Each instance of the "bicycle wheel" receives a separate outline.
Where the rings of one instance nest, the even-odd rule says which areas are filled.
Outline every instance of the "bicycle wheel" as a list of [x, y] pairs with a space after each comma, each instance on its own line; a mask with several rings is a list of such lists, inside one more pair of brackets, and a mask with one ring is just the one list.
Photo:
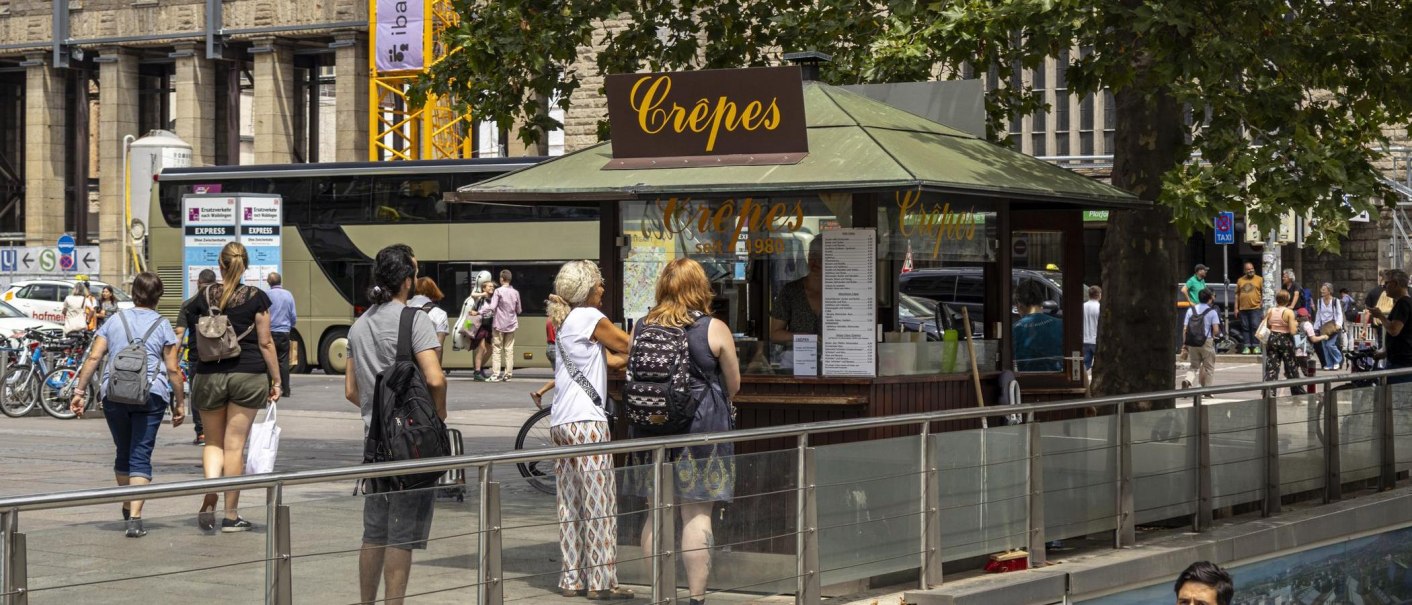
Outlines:
[[76, 417], [70, 406], [75, 384], [78, 374], [78, 369], [70, 366], [64, 366], [53, 370], [41, 380], [39, 401], [42, 410], [54, 418], [63, 419], [71, 419]]
[[[528, 450], [552, 447], [553, 443], [550, 434], [550, 408], [544, 408], [532, 415], [522, 426], [515, 441], [515, 450]], [[555, 495], [557, 490], [554, 472], [554, 460], [517, 464], [518, 470], [531, 487], [546, 494]]]
[[37, 404], [33, 387], [35, 381], [30, 367], [11, 363], [6, 372], [5, 384], [0, 387], [0, 411], [7, 416], [19, 418], [30, 414]]

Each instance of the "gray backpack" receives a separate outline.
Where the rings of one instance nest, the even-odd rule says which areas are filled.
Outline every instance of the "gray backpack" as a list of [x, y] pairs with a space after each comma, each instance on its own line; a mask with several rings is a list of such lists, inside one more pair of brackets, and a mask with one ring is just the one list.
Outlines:
[[167, 321], [160, 318], [152, 324], [141, 338], [133, 340], [130, 326], [126, 318], [127, 313], [119, 313], [117, 316], [129, 341], [127, 345], [109, 357], [109, 375], [106, 392], [107, 399], [117, 403], [136, 406], [146, 405], [152, 389], [153, 376], [148, 372], [146, 342], [160, 325]]

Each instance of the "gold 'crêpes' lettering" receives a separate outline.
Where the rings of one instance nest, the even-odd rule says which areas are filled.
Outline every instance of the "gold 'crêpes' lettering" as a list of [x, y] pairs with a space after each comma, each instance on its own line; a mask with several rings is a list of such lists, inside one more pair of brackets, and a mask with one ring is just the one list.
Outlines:
[[667, 234], [678, 235], [693, 231], [702, 234], [730, 234], [730, 242], [738, 241], [748, 228], [750, 233], [795, 232], [804, 225], [804, 210], [801, 202], [796, 201], [792, 208], [785, 202], [778, 202], [767, 205], [759, 203], [750, 198], [744, 198], [738, 202], [734, 199], [727, 199], [713, 209], [710, 204], [672, 197], [666, 200], [658, 200], [654, 206], [661, 213], [663, 229]]
[[636, 114], [638, 127], [646, 134], [656, 135], [669, 128], [676, 133], [707, 133], [705, 152], [714, 151], [720, 132], [774, 130], [781, 124], [781, 114], [776, 98], [771, 98], [767, 106], [760, 100], [750, 101], [743, 106], [723, 95], [714, 99], [700, 98], [684, 106], [674, 101], [667, 108], [672, 82], [670, 75], [649, 76], [638, 78], [630, 91], [630, 106]]
[[953, 212], [950, 203], [935, 204], [929, 210], [921, 206], [921, 191], [896, 192], [895, 197], [899, 208], [897, 230], [903, 237], [910, 237], [915, 231], [931, 239], [933, 244], [932, 258], [939, 258], [941, 243], [946, 240], [958, 241], [962, 240], [973, 241], [976, 234], [976, 222], [972, 208], [962, 212]]

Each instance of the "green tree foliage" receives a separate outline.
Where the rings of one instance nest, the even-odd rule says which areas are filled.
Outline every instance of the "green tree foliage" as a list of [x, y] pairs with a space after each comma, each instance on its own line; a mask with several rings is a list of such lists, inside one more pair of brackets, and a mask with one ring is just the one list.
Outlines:
[[[1110, 89], [1117, 100], [1113, 183], [1159, 205], [1156, 212], [1114, 212], [1104, 252], [1105, 333], [1142, 329], [1166, 335], [1175, 323], [1166, 302], [1174, 276], [1151, 267], [1170, 267], [1177, 234], [1205, 225], [1218, 210], [1234, 210], [1268, 226], [1284, 211], [1311, 212], [1317, 221], [1314, 245], [1334, 250], [1350, 216], [1386, 194], [1373, 166], [1388, 143], [1383, 127], [1405, 127], [1412, 112], [1412, 8], [1399, 0], [963, 0], [924, 2], [893, 0], [605, 0], [594, 2], [534, 0], [459, 0], [462, 23], [443, 42], [461, 50], [430, 70], [418, 89], [455, 95], [468, 112], [503, 125], [529, 120], [518, 136], [530, 142], [554, 125], [540, 109], [549, 97], [565, 107], [585, 76], [571, 67], [590, 42], [607, 43], [595, 62], [599, 73], [776, 65], [783, 51], [818, 50], [834, 55], [821, 76], [832, 84], [928, 80], [959, 73], [963, 64], [998, 75], [999, 87], [987, 92], [988, 132], [993, 140], [1004, 137], [1006, 120], [1045, 109], [1042, 97], [1027, 86], [1011, 86], [1012, 74], [1074, 49], [1067, 73], [1069, 91], [1081, 95]], [[1110, 392], [1171, 385], [1169, 339], [1146, 338], [1099, 354], [1145, 368], [1099, 375], [1100, 390]], [[595, 35], [596, 28], [623, 15], [632, 25]], [[1353, 195], [1354, 209], [1342, 204], [1343, 194]]]

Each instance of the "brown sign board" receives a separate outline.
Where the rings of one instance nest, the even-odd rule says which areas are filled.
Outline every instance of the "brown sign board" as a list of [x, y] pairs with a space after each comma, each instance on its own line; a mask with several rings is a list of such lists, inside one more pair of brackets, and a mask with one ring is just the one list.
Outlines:
[[807, 155], [808, 147], [801, 74], [797, 66], [697, 71], [688, 72], [618, 74], [607, 76], [606, 85], [614, 161], [604, 168], [677, 167], [689, 165], [794, 164]]

